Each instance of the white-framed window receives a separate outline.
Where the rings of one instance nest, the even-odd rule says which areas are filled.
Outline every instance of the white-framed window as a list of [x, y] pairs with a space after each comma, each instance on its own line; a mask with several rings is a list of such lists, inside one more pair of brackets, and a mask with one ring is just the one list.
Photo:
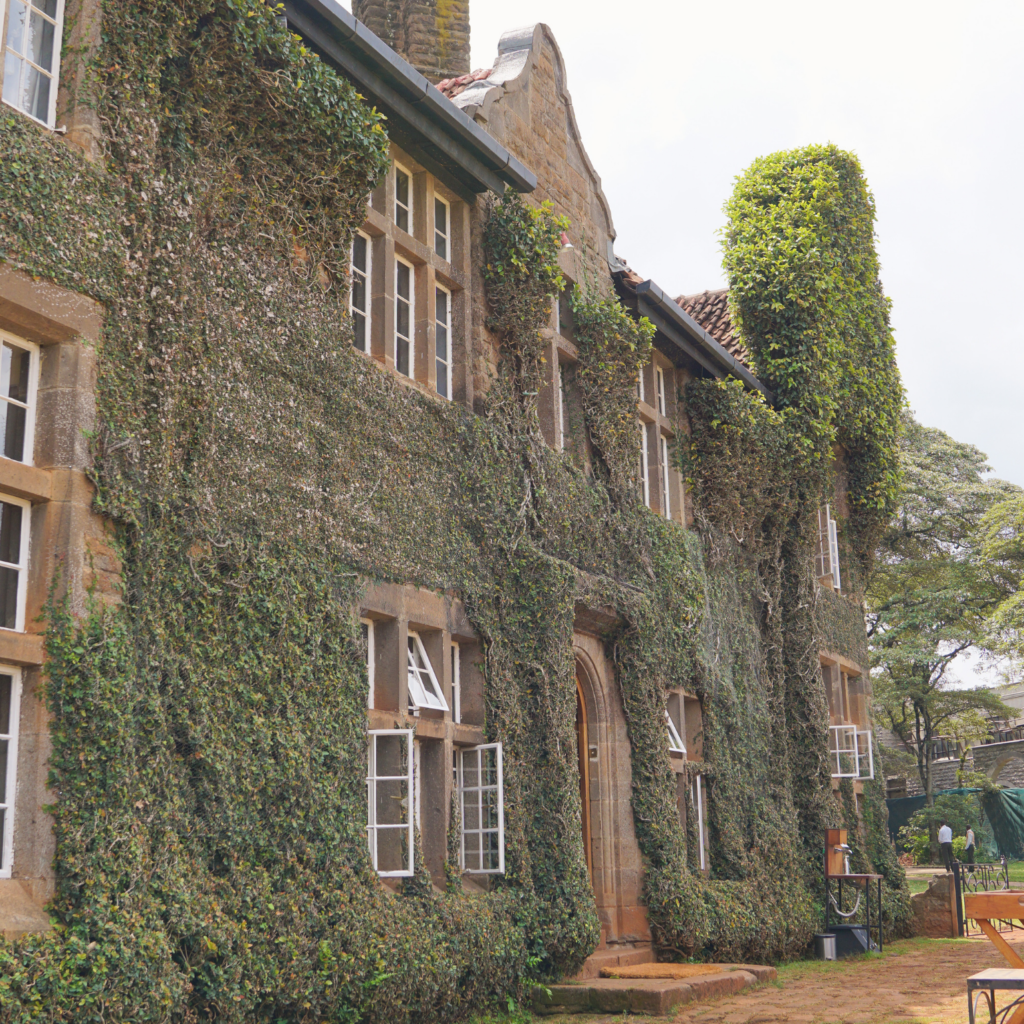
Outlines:
[[409, 171], [396, 162], [395, 167], [395, 206], [394, 217], [396, 225], [407, 233], [411, 232], [413, 203], [412, 196], [412, 177]]
[[491, 874], [504, 874], [504, 824], [502, 747], [499, 742], [460, 750], [459, 758], [459, 788], [462, 828], [460, 860], [462, 870], [470, 873]]
[[700, 870], [706, 870], [707, 862], [707, 843], [705, 817], [706, 789], [702, 775], [697, 775], [691, 784], [690, 789], [691, 802], [696, 812], [696, 830], [698, 837], [699, 862]]
[[408, 689], [410, 706], [417, 709], [449, 710], [443, 691], [432, 666], [419, 634], [409, 630], [408, 639]]
[[414, 343], [413, 339], [414, 323], [414, 269], [411, 264], [396, 256], [395, 273], [395, 362], [398, 372], [409, 377], [413, 377], [414, 355]]
[[657, 410], [660, 415], [667, 415], [665, 375], [664, 369], [656, 366], [655, 371], [656, 398], [657, 402]]
[[359, 230], [354, 237], [352, 245], [350, 303], [354, 333], [353, 344], [359, 350], [366, 353], [370, 351], [371, 308], [370, 303], [371, 242], [368, 236]]
[[664, 435], [659, 435], [659, 448], [660, 462], [664, 500], [664, 514], [666, 519], [671, 519], [672, 514], [671, 509], [670, 486], [670, 470], [668, 440]]
[[832, 778], [874, 779], [874, 774], [872, 738], [871, 730], [863, 730], [852, 724], [830, 725], [829, 734], [829, 754]]
[[25, 610], [28, 568], [30, 504], [22, 499], [0, 493], [0, 629], [23, 631], [25, 627]]
[[557, 390], [557, 446], [560, 450], [564, 450], [568, 442], [570, 434], [569, 423], [569, 414], [566, 385], [565, 364], [559, 363], [558, 367]]
[[640, 402], [646, 402], [645, 393], [643, 372], [643, 368], [641, 368], [637, 380], [637, 397]]
[[817, 565], [817, 577], [822, 580], [831, 575], [833, 588], [837, 591], [841, 590], [841, 586], [837, 524], [830, 514], [830, 505], [826, 505], [824, 509], [818, 509], [818, 523], [819, 531]]
[[33, 461], [35, 410], [39, 369], [39, 347], [0, 330], [0, 434], [4, 440], [0, 454], [9, 459], [31, 465]]
[[382, 877], [408, 877], [414, 874], [414, 822], [413, 809], [415, 778], [412, 730], [371, 730], [369, 734], [368, 755], [368, 844], [373, 869]]
[[639, 424], [640, 440], [640, 476], [642, 487], [643, 502], [645, 506], [650, 507], [650, 480], [647, 426], [642, 420]]
[[56, 109], [64, 9], [64, 0], [9, 0], [7, 7], [7, 27], [4, 49], [3, 101], [49, 127], [53, 127]]
[[451, 293], [438, 284], [435, 288], [435, 349], [436, 371], [436, 389], [438, 394], [450, 400], [452, 396], [452, 380]]
[[0, 846], [0, 878], [10, 878], [12, 873], [14, 812], [21, 688], [21, 670], [12, 666], [0, 665], [0, 771], [3, 775], [0, 779], [0, 832], [2, 839]]
[[666, 708], [665, 715], [667, 726], [669, 746], [670, 752], [686, 754], [686, 748], [684, 739], [683, 739], [677, 726], [668, 710]]
[[451, 251], [450, 236], [451, 232], [450, 213], [450, 207], [447, 201], [435, 194], [434, 201], [434, 249], [438, 256], [447, 261], [451, 260]]
[[457, 642], [453, 642], [451, 646], [452, 668], [452, 716], [455, 723], [461, 723], [461, 648]]
[[375, 644], [374, 623], [372, 619], [362, 618], [360, 619], [363, 642], [366, 652], [366, 664], [368, 679], [368, 708], [374, 709], [375, 661]]

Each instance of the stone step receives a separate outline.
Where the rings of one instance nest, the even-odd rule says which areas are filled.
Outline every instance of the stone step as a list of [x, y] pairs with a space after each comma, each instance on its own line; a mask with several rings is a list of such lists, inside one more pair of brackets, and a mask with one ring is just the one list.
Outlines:
[[533, 991], [533, 1010], [540, 1015], [560, 1013], [634, 1013], [661, 1016], [671, 1015], [681, 1005], [737, 993], [749, 987], [774, 980], [777, 972], [771, 967], [722, 963], [720, 972], [694, 976], [684, 980], [597, 978], [543, 987], [538, 985]]
[[656, 962], [656, 955], [651, 945], [623, 945], [599, 950], [591, 955], [585, 962], [581, 970], [572, 980], [581, 981], [600, 977], [602, 969], [631, 966]]

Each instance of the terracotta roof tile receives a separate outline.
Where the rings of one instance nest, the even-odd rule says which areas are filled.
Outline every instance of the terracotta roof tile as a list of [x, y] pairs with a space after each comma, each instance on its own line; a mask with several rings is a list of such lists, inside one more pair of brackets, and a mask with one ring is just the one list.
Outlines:
[[738, 337], [729, 312], [728, 303], [728, 289], [720, 289], [687, 296], [679, 296], [674, 300], [689, 315], [729, 353], [750, 368], [751, 362], [749, 353]]
[[493, 68], [480, 69], [464, 75], [439, 81], [435, 86], [442, 94], [452, 100], [474, 82], [488, 78], [492, 74]]

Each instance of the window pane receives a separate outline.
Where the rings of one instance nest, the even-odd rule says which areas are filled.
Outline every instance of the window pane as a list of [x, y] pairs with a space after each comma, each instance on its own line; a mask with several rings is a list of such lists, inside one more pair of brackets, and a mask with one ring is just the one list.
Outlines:
[[56, 18], [58, 0], [33, 0], [33, 6], [37, 9], [42, 11], [52, 18]]
[[447, 324], [448, 316], [448, 306], [447, 302], [448, 298], [448, 294], [438, 287], [435, 291], [435, 318], [440, 323]]
[[407, 828], [381, 829], [376, 830], [377, 850], [377, 870], [383, 872], [393, 872], [406, 870], [408, 862], [407, 856], [408, 834]]
[[19, 402], [27, 403], [28, 399], [29, 370], [30, 366], [30, 352], [4, 341], [0, 358], [0, 395], [14, 399]]
[[3, 100], [16, 107], [20, 107], [19, 91], [22, 62], [11, 53], [7, 52], [5, 58], [3, 90]]
[[408, 803], [407, 794], [408, 782], [404, 779], [376, 781], [375, 786], [376, 793], [375, 820], [376, 825], [400, 825], [408, 821], [407, 812]]
[[400, 339], [397, 343], [396, 348], [396, 367], [398, 372], [406, 376], [411, 376], [409, 364], [409, 346], [408, 342]]
[[[0, 837], [4, 836], [4, 832], [7, 816], [6, 810], [0, 809]], [[3, 854], [4, 844], [0, 841], [0, 867], [5, 868], [8, 866], [3, 859]]]
[[485, 870], [498, 870], [500, 866], [499, 838], [497, 832], [490, 832], [481, 837], [485, 848], [483, 866]]
[[466, 871], [481, 871], [481, 861], [479, 847], [480, 836], [476, 834], [464, 836], [464, 847], [465, 853], [464, 857], [465, 867]]
[[446, 260], [448, 259], [447, 248], [447, 241], [445, 237], [439, 233], [435, 232], [435, 250], [441, 258]]
[[409, 178], [402, 170], [396, 170], [396, 200], [403, 206], [408, 207], [409, 201]]
[[376, 764], [374, 773], [376, 777], [389, 776], [407, 776], [408, 772], [407, 751], [407, 741], [404, 735], [378, 736], [373, 737], [376, 747]]
[[411, 297], [411, 268], [404, 263], [398, 262], [396, 265], [396, 287], [398, 296], [407, 300]]
[[28, 8], [26, 3], [15, 0], [10, 4], [9, 11], [7, 46], [21, 54], [25, 53], [23, 47], [26, 26], [28, 19]]
[[498, 782], [497, 771], [497, 750], [492, 748], [481, 752], [483, 762], [481, 766], [482, 772], [482, 785], [492, 786], [496, 786]]
[[366, 279], [359, 273], [353, 274], [352, 287], [352, 305], [354, 309], [365, 312], [366, 310]]
[[446, 236], [448, 233], [448, 207], [443, 201], [435, 197], [435, 230]]
[[0, 400], [0, 430], [3, 436], [3, 455], [7, 458], [17, 461], [24, 461], [24, 443], [27, 420], [27, 410], [19, 406]]
[[479, 751], [473, 751], [463, 755], [463, 786], [465, 790], [476, 789], [479, 785], [478, 758]]
[[353, 257], [352, 262], [354, 267], [365, 274], [367, 270], [367, 258], [368, 252], [367, 239], [361, 235], [357, 234], [353, 240]]
[[447, 375], [448, 371], [448, 365], [439, 359], [436, 362], [436, 369], [437, 393], [444, 398], [450, 398]]
[[466, 805], [464, 809], [464, 828], [468, 831], [474, 831], [480, 829], [480, 813], [477, 801], [477, 792], [471, 792], [466, 794]]
[[443, 363], [447, 363], [448, 359], [448, 335], [446, 327], [439, 322], [436, 326], [436, 358]]
[[49, 102], [50, 80], [47, 76], [30, 66], [26, 66], [23, 87], [23, 109], [41, 121], [47, 121], [49, 112]]
[[9, 675], [0, 674], [0, 734], [10, 735], [10, 713], [11, 697], [13, 685], [13, 677]]
[[30, 21], [27, 51], [28, 58], [47, 71], [52, 71], [52, 63], [55, 26], [53, 22], [42, 17], [39, 13], [33, 12]]
[[21, 538], [22, 522], [22, 507], [6, 502], [0, 501], [0, 560], [11, 563], [20, 565]]
[[497, 795], [495, 790], [486, 789], [481, 791], [481, 827], [487, 829], [496, 829], [498, 826]]
[[367, 352], [367, 326], [366, 319], [361, 313], [354, 313], [354, 346], [361, 351]]
[[5, 567], [0, 567], [0, 628], [13, 629], [17, 628], [17, 609], [18, 571]]
[[7, 770], [8, 762], [9, 740], [0, 740], [0, 801], [6, 804], [10, 804], [7, 794]]
[[407, 340], [410, 336], [410, 309], [409, 304], [401, 299], [399, 299], [396, 305], [396, 332]]

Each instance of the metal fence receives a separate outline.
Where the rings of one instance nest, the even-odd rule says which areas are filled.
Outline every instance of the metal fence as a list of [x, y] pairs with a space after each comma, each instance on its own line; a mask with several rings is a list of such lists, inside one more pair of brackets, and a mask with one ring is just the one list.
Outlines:
[[[974, 921], [966, 916], [964, 898], [968, 893], [1009, 890], [1010, 886], [1008, 862], [1002, 856], [999, 863], [972, 864], [957, 861], [953, 862], [953, 873], [958, 930], [959, 935], [963, 937], [982, 934], [981, 930]], [[1021, 926], [1012, 920], [992, 922], [1001, 931], [1010, 931]]]

